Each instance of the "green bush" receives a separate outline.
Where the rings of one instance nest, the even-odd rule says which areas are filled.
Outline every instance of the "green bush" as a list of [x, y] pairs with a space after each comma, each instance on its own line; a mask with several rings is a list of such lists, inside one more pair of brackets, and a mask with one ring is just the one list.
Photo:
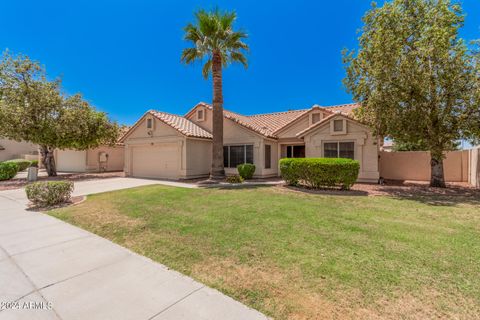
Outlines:
[[38, 206], [50, 206], [62, 203], [70, 200], [74, 185], [72, 181], [48, 181], [46, 182], [37, 182], [27, 185], [25, 189], [26, 190], [27, 198], [34, 204]]
[[38, 167], [39, 161], [37, 160], [32, 160], [30, 166], [31, 167]]
[[13, 162], [1, 162], [0, 165], [0, 180], [8, 180], [12, 179], [16, 175], [19, 170], [18, 164]]
[[349, 159], [339, 158], [289, 158], [280, 160], [280, 169], [282, 178], [290, 185], [296, 185], [301, 184], [312, 188], [333, 187], [337, 186], [347, 190], [355, 183], [358, 177], [360, 166], [358, 161]]
[[20, 159], [15, 159], [6, 161], [4, 162], [8, 163], [16, 163], [18, 166], [18, 171], [22, 171], [26, 169], [31, 165], [31, 161], [30, 160]]
[[246, 164], [241, 164], [237, 166], [237, 169], [240, 176], [244, 179], [252, 179], [253, 176], [256, 168], [255, 165], [248, 163], [244, 163]]
[[229, 176], [226, 178], [226, 182], [231, 183], [243, 183], [244, 180], [241, 176], [237, 175], [231, 175], [233, 176]]

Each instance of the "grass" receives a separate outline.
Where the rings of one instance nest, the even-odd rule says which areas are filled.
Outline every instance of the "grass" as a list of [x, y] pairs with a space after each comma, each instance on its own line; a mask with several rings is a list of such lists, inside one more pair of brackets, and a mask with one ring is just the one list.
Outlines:
[[277, 319], [360, 318], [395, 318], [414, 319], [437, 318], [480, 318], [480, 201], [459, 197], [448, 205], [432, 205], [423, 199], [407, 198], [320, 195], [298, 192], [279, 187], [240, 189], [185, 189], [162, 186], [150, 186], [89, 196], [85, 203], [49, 212], [54, 216], [100, 235], [192, 277], [233, 297]]

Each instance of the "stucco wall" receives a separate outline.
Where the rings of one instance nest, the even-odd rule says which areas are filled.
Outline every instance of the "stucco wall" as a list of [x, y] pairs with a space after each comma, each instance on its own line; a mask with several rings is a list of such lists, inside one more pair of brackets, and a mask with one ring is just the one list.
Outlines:
[[212, 142], [203, 140], [193, 139], [186, 139], [186, 176], [190, 178], [198, 177], [203, 176], [209, 176], [211, 168], [212, 148]]
[[[87, 171], [96, 172], [105, 170], [106, 171], [123, 171], [124, 165], [124, 157], [125, 153], [124, 150], [124, 146], [102, 146], [97, 148], [88, 150], [87, 153]], [[104, 163], [104, 162], [100, 163], [100, 155], [104, 151], [108, 156], [108, 161]]]
[[28, 154], [34, 154], [38, 153], [38, 146], [27, 142], [18, 142], [13, 140], [5, 139], [0, 139], [0, 146], [4, 148], [4, 150], [0, 150], [0, 161], [5, 161], [7, 160], [23, 158], [23, 155]]
[[[422, 151], [411, 151], [407, 152], [380, 152], [380, 158], [379, 162], [380, 168], [380, 174], [384, 179], [403, 180], [429, 181], [431, 172], [430, 163], [430, 153]], [[469, 174], [469, 150], [455, 151], [447, 153], [443, 163], [446, 182], [467, 182]]]
[[475, 187], [480, 188], [480, 147], [476, 147], [469, 150], [469, 164], [468, 181], [471, 185]]
[[308, 114], [297, 120], [297, 122], [279, 132], [278, 136], [280, 139], [289, 138], [296, 138], [296, 134], [300, 132], [309, 127], [309, 116]]
[[[256, 170], [254, 176], [258, 177], [263, 175], [263, 162], [260, 160], [264, 158], [262, 154], [264, 151], [262, 147], [264, 140], [262, 136], [258, 135], [247, 129], [239, 125], [228, 119], [224, 119], [224, 145], [238, 145], [253, 144], [253, 153], [254, 165], [256, 166]], [[237, 168], [225, 168], [226, 175], [238, 174]]]
[[[330, 123], [326, 123], [321, 125], [315, 130], [307, 134], [304, 138], [306, 148], [306, 157], [323, 157], [323, 143], [340, 141], [351, 142], [355, 142], [355, 149], [354, 154], [355, 160], [358, 160], [360, 164], [359, 181], [372, 182], [377, 182], [379, 177], [378, 164], [378, 149], [376, 137], [373, 137], [369, 129], [361, 125], [347, 119], [346, 120], [346, 134], [332, 135], [330, 129]], [[336, 116], [332, 121], [337, 118]]]

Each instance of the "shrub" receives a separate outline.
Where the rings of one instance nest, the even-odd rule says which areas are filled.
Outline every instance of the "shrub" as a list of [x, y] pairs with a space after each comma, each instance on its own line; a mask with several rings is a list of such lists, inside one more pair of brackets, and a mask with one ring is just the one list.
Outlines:
[[22, 171], [26, 169], [31, 165], [31, 161], [30, 160], [20, 159], [15, 159], [6, 161], [4, 162], [8, 163], [16, 163], [18, 166], [18, 171]]
[[348, 190], [357, 180], [360, 167], [359, 162], [355, 160], [340, 158], [291, 158], [280, 160], [280, 169], [282, 177], [288, 185], [295, 185], [302, 184], [312, 188], [331, 187], [339, 186], [343, 189]]
[[241, 164], [237, 166], [237, 169], [240, 176], [244, 179], [251, 179], [253, 176], [256, 168], [255, 165], [248, 163], [244, 163], [246, 164]]
[[30, 166], [31, 167], [38, 167], [39, 161], [37, 160], [32, 160]]
[[233, 176], [229, 176], [226, 178], [226, 182], [231, 183], [242, 183], [244, 180], [241, 176], [237, 175], [231, 175]]
[[71, 198], [71, 194], [74, 186], [72, 181], [48, 181], [46, 182], [37, 182], [27, 185], [25, 189], [26, 190], [27, 198], [34, 204], [38, 206], [50, 206], [61, 203], [66, 202]]
[[0, 180], [7, 180], [12, 179], [16, 175], [19, 170], [18, 169], [18, 164], [13, 162], [1, 162], [0, 165]]

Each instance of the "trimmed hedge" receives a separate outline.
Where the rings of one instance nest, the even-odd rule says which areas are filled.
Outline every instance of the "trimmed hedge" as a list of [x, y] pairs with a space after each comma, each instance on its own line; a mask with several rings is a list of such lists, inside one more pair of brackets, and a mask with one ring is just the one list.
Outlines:
[[14, 162], [1, 162], [0, 165], [0, 180], [8, 180], [12, 179], [16, 175], [19, 170], [18, 164]]
[[38, 206], [50, 206], [58, 204], [69, 201], [71, 197], [71, 193], [73, 192], [74, 184], [70, 181], [48, 181], [44, 182], [37, 182], [27, 185], [25, 189], [26, 190], [27, 198], [34, 204]]
[[22, 171], [26, 169], [31, 165], [32, 161], [24, 159], [15, 159], [6, 161], [4, 162], [8, 163], [16, 163], [18, 166], [18, 171]]
[[255, 165], [248, 163], [244, 163], [246, 164], [241, 164], [237, 166], [237, 170], [240, 176], [244, 179], [252, 179], [253, 176], [256, 169]]
[[38, 167], [39, 163], [39, 161], [37, 160], [32, 160], [30, 166], [31, 167]]
[[343, 189], [348, 190], [356, 181], [358, 177], [360, 166], [358, 161], [349, 159], [339, 158], [288, 158], [280, 160], [280, 169], [282, 178], [290, 185], [297, 185], [302, 184], [312, 188], [333, 187], [339, 186]]

